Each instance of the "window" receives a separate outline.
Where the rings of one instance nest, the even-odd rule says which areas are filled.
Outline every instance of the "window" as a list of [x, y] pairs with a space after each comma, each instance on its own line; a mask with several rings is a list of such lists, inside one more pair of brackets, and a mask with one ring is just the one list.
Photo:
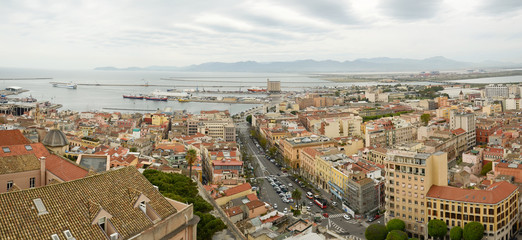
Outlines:
[[30, 177], [29, 186], [30, 188], [34, 188], [35, 186], [35, 179], [33, 176], [31, 179]]
[[32, 146], [28, 145], [25, 145], [25, 149], [28, 151], [31, 151], [32, 150]]
[[1, 149], [5, 152], [3, 153], [10, 153], [11, 152], [9, 148], [10, 147], [4, 147]]
[[48, 214], [46, 213], [48, 213], [44, 204], [43, 205], [43, 201], [39, 198], [35, 199], [33, 199], [33, 201], [37, 209], [38, 213], [38, 215]]
[[8, 181], [7, 184], [7, 191], [9, 191], [13, 186], [13, 181]]
[[101, 230], [106, 231], [106, 217], [103, 217], [98, 220], [98, 225], [103, 229]]
[[70, 231], [71, 230], [66, 230], [63, 232], [67, 240], [73, 240], [75, 239]]

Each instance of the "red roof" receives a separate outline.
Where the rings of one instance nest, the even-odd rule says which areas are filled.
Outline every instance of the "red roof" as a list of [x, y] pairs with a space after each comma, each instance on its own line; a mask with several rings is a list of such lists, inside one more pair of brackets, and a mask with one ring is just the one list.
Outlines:
[[[7, 153], [0, 151], [0, 157], [7, 156], [11, 156], [31, 154], [35, 155], [37, 158], [46, 157], [46, 170], [52, 173], [62, 180], [67, 181], [78, 179], [85, 177], [88, 173], [88, 171], [72, 162], [55, 155], [50, 154], [49, 152], [42, 143], [32, 143], [34, 144], [13, 145], [9, 146], [11, 152]], [[27, 145], [31, 146], [30, 151], [25, 146]]]
[[31, 142], [27, 139], [25, 137], [20, 130], [0, 130], [0, 146], [14, 145], [25, 144], [30, 144]]
[[249, 202], [245, 204], [250, 210], [261, 207], [264, 207], [265, 205], [265, 203], [259, 200], [255, 200], [250, 202]]
[[236, 206], [226, 209], [225, 210], [226, 214], [230, 217], [237, 215], [244, 213], [243, 212], [240, 207], [241, 206]]
[[259, 200], [258, 199], [258, 198], [256, 194], [255, 193], [251, 193], [253, 194], [250, 194], [246, 196], [249, 201]]
[[457, 136], [462, 134], [466, 132], [464, 129], [460, 128], [456, 129], [451, 131], [453, 134]]
[[251, 190], [252, 187], [251, 186], [249, 183], [246, 183], [239, 185], [232, 188], [228, 189], [224, 191], [225, 196], [230, 196], [246, 191]]
[[518, 190], [518, 187], [505, 181], [501, 181], [490, 185], [487, 189], [483, 190], [464, 189], [460, 188], [445, 186], [437, 186], [433, 185], [427, 193], [427, 197], [431, 198], [435, 198], [449, 200], [465, 202], [476, 203], [495, 204], [505, 199], [514, 192]]

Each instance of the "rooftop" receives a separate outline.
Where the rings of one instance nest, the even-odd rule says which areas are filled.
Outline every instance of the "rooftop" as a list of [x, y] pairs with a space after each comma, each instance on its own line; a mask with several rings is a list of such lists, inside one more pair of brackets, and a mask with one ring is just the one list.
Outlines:
[[20, 130], [0, 130], [0, 146], [16, 145], [23, 144], [30, 144], [31, 142], [27, 139], [25, 137]]
[[428, 198], [434, 198], [457, 201], [466, 202], [489, 204], [495, 204], [505, 199], [514, 192], [518, 190], [517, 186], [516, 186], [505, 181], [501, 181], [490, 185], [486, 190], [463, 189], [454, 187], [444, 186], [437, 186], [433, 185], [428, 192], [427, 195]]
[[[153, 226], [152, 221], [138, 208], [133, 207], [141, 193], [151, 200], [148, 203], [163, 220], [178, 211], [160, 194], [149, 181], [132, 166], [111, 171], [77, 180], [24, 190], [0, 194], [0, 216], [0, 239], [49, 239], [52, 234], [60, 234], [65, 230], [69, 230], [76, 239], [106, 239], [105, 233], [97, 225], [92, 223], [97, 215], [102, 209], [113, 216], [109, 220], [123, 239], [127, 239]], [[39, 215], [34, 202], [38, 198], [48, 213]]]

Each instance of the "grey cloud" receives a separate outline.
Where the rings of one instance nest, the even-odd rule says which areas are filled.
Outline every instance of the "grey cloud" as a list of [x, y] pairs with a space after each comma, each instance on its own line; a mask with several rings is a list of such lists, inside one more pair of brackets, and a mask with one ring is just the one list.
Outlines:
[[300, 10], [304, 12], [305, 14], [327, 20], [327, 21], [339, 24], [345, 25], [349, 25], [358, 23], [359, 21], [351, 12], [350, 6], [349, 2], [345, 1], [333, 0], [296, 0], [292, 2], [292, 7]]
[[387, 15], [398, 19], [405, 20], [409, 20], [426, 19], [433, 18], [438, 12], [441, 6], [442, 0], [381, 0], [380, 5], [381, 10]]
[[480, 6], [480, 10], [487, 13], [495, 15], [496, 14], [509, 13], [517, 11], [522, 9], [522, 1], [520, 0], [485, 0], [483, 4]]

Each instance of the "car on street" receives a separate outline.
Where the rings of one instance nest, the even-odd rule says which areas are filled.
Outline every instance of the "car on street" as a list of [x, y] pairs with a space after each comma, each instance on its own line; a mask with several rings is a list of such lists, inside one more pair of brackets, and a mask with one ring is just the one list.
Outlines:
[[329, 215], [330, 214], [326, 213], [321, 214], [326, 218], [330, 217], [329, 216]]
[[292, 187], [292, 184], [290, 183], [289, 182], [288, 187]]
[[310, 208], [312, 207], [308, 206], [305, 208], [309, 211], [312, 209]]
[[332, 202], [332, 206], [336, 206], [337, 204], [337, 202]]
[[288, 212], [287, 208], [284, 208], [283, 214], [284, 212], [285, 214]]
[[274, 204], [274, 208], [277, 209], [277, 204]]
[[349, 215], [348, 214], [344, 214], [343, 217], [345, 220], [350, 220], [351, 219]]

